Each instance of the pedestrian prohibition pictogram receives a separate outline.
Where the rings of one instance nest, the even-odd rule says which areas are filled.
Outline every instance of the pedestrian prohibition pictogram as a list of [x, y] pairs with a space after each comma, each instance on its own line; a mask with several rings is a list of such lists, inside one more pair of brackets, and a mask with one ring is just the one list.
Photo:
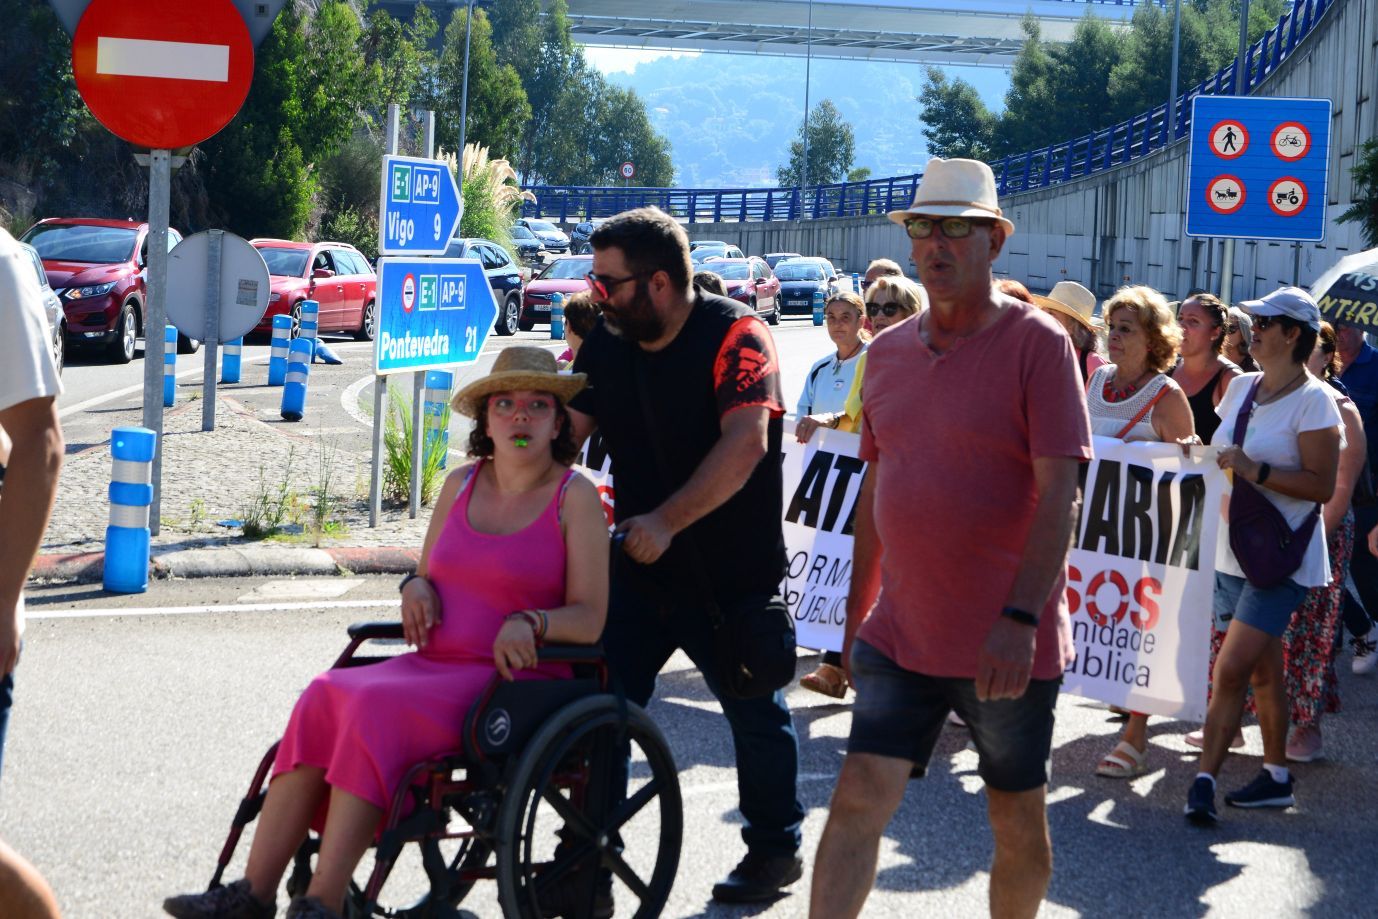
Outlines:
[[1326, 99], [1306, 99], [1200, 96], [1193, 99], [1186, 206], [1186, 235], [1200, 237], [1288, 240], [1322, 240], [1326, 229], [1325, 199], [1329, 160], [1331, 102]]

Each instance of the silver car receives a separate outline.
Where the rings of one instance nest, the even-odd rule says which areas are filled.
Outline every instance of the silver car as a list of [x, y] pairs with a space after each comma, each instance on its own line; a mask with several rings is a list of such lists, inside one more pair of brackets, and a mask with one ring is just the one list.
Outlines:
[[60, 299], [50, 285], [40, 256], [35, 248], [25, 243], [19, 243], [20, 248], [24, 250], [30, 258], [41, 290], [45, 314], [48, 324], [53, 355], [59, 376], [62, 372], [65, 358], [65, 338], [66, 330], [65, 313]]

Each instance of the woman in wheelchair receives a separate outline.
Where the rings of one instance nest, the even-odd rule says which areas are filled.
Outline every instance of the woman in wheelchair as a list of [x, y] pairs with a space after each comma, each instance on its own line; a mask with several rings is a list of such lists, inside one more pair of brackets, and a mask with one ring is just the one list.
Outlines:
[[608, 594], [608, 526], [594, 485], [568, 467], [577, 455], [565, 402], [585, 385], [584, 375], [560, 375], [551, 352], [531, 346], [503, 350], [490, 374], [456, 393], [451, 405], [477, 422], [468, 444], [473, 461], [451, 472], [434, 507], [416, 573], [401, 582], [404, 638], [417, 650], [365, 667], [333, 669], [316, 677], [297, 701], [277, 752], [273, 773], [243, 879], [205, 893], [169, 898], [163, 908], [174, 917], [202, 919], [275, 916], [276, 889], [310, 827], [322, 832], [317, 864], [306, 895], [292, 899], [287, 917], [340, 916], [353, 870], [371, 843], [397, 787], [412, 764], [459, 749], [465, 714], [492, 677], [495, 669], [507, 681], [567, 677], [568, 667], [536, 664], [538, 643], [594, 644], [603, 630]]

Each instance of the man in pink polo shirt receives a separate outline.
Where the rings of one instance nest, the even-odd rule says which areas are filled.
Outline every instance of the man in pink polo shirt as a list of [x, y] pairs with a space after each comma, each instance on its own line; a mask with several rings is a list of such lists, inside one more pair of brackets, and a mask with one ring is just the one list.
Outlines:
[[879, 841], [913, 774], [922, 774], [949, 710], [968, 723], [979, 757], [995, 846], [990, 892], [991, 914], [1000, 917], [1033, 917], [1046, 891], [1053, 863], [1045, 807], [1055, 705], [1064, 666], [1073, 655], [1065, 596], [1067, 555], [1076, 519], [1079, 464], [1091, 457], [1089, 421], [1070, 340], [1051, 316], [992, 290], [991, 266], [1014, 227], [1001, 213], [990, 168], [975, 160], [930, 160], [912, 207], [888, 215], [906, 228], [930, 309], [884, 331], [869, 348], [860, 455], [871, 464], [857, 503], [853, 567], [843, 654], [858, 689], [847, 752], [815, 862], [810, 915], [829, 918], [858, 915], [874, 879]]

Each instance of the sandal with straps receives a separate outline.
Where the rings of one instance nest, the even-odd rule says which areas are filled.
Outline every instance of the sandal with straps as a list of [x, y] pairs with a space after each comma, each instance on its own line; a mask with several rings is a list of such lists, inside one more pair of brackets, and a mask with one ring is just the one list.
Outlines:
[[1098, 776], [1114, 778], [1131, 778], [1148, 772], [1147, 751], [1139, 751], [1126, 741], [1120, 741], [1111, 752], [1104, 757], [1095, 772]]
[[847, 680], [845, 671], [841, 668], [827, 663], [820, 663], [814, 672], [801, 678], [799, 682], [802, 687], [829, 697], [840, 699], [845, 697], [847, 690]]

